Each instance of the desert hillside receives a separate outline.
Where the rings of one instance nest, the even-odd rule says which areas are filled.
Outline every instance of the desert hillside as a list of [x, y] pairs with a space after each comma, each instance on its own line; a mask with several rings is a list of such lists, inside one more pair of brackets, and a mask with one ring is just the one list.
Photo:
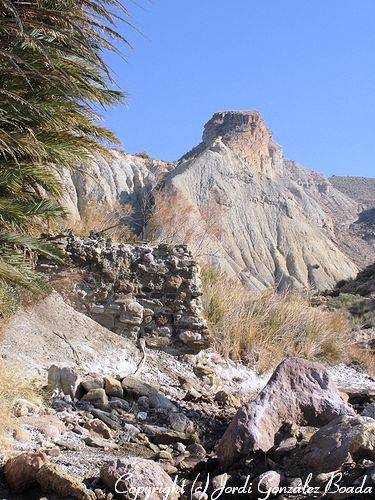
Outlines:
[[[230, 275], [239, 277], [252, 290], [260, 290], [275, 285], [281, 290], [309, 287], [322, 290], [331, 287], [341, 279], [354, 276], [358, 269], [371, 262], [372, 240], [357, 230], [356, 220], [364, 215], [362, 204], [320, 174], [307, 170], [293, 161], [284, 158], [281, 147], [275, 143], [261, 115], [256, 112], [219, 112], [205, 125], [202, 142], [173, 165], [147, 158], [118, 153], [115, 161], [107, 162], [99, 158], [85, 173], [77, 172], [68, 179], [70, 197], [68, 205], [75, 216], [93, 201], [113, 207], [117, 202], [131, 206], [133, 228], [143, 236], [173, 243], [188, 243], [206, 262], [221, 267]], [[369, 179], [368, 191], [374, 190]]]
[[364, 206], [362, 208], [372, 208], [375, 204], [375, 178], [369, 178], [350, 176], [333, 176], [328, 179], [334, 187]]

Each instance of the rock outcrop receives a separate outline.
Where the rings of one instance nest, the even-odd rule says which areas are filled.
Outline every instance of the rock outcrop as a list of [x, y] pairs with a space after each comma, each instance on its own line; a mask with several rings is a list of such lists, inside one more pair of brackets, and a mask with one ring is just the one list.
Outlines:
[[351, 416], [353, 417], [345, 416], [337, 419], [322, 427], [312, 436], [308, 445], [305, 451], [303, 460], [306, 466], [313, 471], [326, 472], [338, 470], [344, 463], [362, 459], [375, 460], [375, 420], [369, 417]]
[[274, 446], [276, 433], [286, 424], [299, 424], [315, 426], [321, 426], [342, 415], [355, 416], [354, 410], [342, 400], [339, 392], [333, 383], [326, 368], [322, 365], [297, 358], [286, 358], [276, 369], [266, 386], [259, 394], [255, 400], [240, 408], [219, 443], [217, 453], [222, 464], [229, 465], [250, 452], [259, 450], [266, 452]]
[[356, 273], [356, 266], [339, 248], [336, 239], [338, 220], [345, 227], [355, 220], [358, 209], [357, 203], [333, 187], [324, 177], [309, 171], [284, 158], [280, 147], [275, 142], [258, 112], [224, 112], [215, 114], [205, 127], [202, 143], [182, 158], [175, 168], [166, 177], [164, 190], [181, 195], [194, 209], [195, 224], [204, 224], [203, 215], [207, 206], [214, 206], [220, 214], [220, 227], [217, 235], [206, 242], [206, 258], [227, 270], [230, 274], [239, 276], [251, 289], [258, 290], [276, 284], [281, 290], [309, 286], [320, 289], [331, 286], [338, 280]]
[[78, 220], [89, 203], [105, 204], [108, 208], [113, 207], [118, 203], [130, 205], [133, 211], [132, 216], [133, 227], [137, 232], [144, 223], [145, 211], [150, 191], [158, 183], [160, 179], [168, 170], [169, 164], [159, 160], [155, 160], [145, 155], [133, 155], [114, 151], [111, 158], [97, 157], [96, 161], [74, 172], [63, 172], [62, 177], [66, 192], [64, 204], [70, 213], [72, 218]]

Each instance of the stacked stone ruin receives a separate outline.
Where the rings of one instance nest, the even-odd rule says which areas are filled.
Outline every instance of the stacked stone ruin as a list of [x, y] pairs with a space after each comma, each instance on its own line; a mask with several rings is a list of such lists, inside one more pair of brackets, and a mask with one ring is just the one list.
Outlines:
[[86, 238], [71, 235], [64, 241], [64, 246], [74, 264], [85, 271], [83, 280], [75, 285], [75, 291], [79, 297], [82, 311], [100, 324], [118, 334], [134, 339], [144, 338], [148, 347], [185, 346], [188, 350], [197, 351], [209, 347], [209, 337], [207, 325], [202, 316], [202, 286], [198, 265], [185, 245], [134, 246], [129, 244], [117, 243], [96, 235]]

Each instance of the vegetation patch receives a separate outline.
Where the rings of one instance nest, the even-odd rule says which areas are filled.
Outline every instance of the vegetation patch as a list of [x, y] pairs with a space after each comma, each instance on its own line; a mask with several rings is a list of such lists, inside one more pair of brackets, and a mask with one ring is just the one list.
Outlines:
[[32, 402], [39, 403], [43, 400], [38, 391], [33, 383], [25, 378], [24, 373], [21, 373], [20, 370], [0, 358], [0, 446], [3, 447], [7, 445], [7, 434], [18, 427], [17, 420], [13, 412], [14, 407], [16, 402], [21, 399], [25, 399]]
[[72, 224], [66, 225], [61, 229], [64, 231], [70, 229], [79, 236], [86, 237], [93, 233], [99, 233], [120, 243], [133, 243], [137, 241], [136, 233], [132, 230], [133, 212], [131, 206], [127, 204], [123, 205], [116, 203], [113, 207], [107, 203], [99, 203], [95, 201], [91, 201], [80, 211], [80, 220]]
[[279, 294], [271, 288], [260, 294], [253, 294], [243, 287], [241, 283], [211, 268], [204, 268], [202, 273], [204, 296], [203, 294], [204, 315], [210, 326], [214, 339], [216, 349], [225, 356], [244, 362], [260, 371], [270, 370], [287, 356], [298, 356], [308, 359], [335, 364], [342, 362], [352, 362], [361, 363], [371, 368], [373, 364], [373, 357], [353, 344], [351, 333], [352, 327], [347, 314], [342, 310], [332, 311], [312, 306], [309, 297], [297, 293]]
[[346, 293], [342, 293], [335, 297], [329, 297], [327, 300], [327, 305], [330, 309], [337, 310], [344, 310], [349, 311], [354, 327], [367, 328], [375, 328], [375, 297], [364, 297], [357, 295]]

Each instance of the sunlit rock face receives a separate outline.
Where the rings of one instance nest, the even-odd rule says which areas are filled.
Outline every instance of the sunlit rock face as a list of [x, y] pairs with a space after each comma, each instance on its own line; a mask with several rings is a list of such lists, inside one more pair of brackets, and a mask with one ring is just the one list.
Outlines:
[[[365, 239], [358, 229], [357, 219], [363, 207], [359, 201], [336, 187], [322, 175], [304, 168], [283, 156], [282, 148], [275, 142], [260, 113], [253, 111], [224, 111], [216, 113], [205, 125], [201, 143], [183, 156], [178, 162], [170, 164], [141, 155], [118, 153], [110, 160], [99, 157], [83, 172], [79, 171], [68, 175], [64, 181], [68, 189], [66, 204], [74, 217], [78, 218], [90, 203], [97, 203], [112, 207], [119, 203], [130, 205], [133, 211], [132, 217], [133, 229], [147, 237], [147, 223], [145, 215], [152, 204], [152, 193], [157, 185], [159, 193], [178, 197], [189, 206], [190, 225], [205, 235], [194, 249], [194, 242], [178, 240], [177, 232], [175, 244], [188, 243], [204, 261], [218, 266], [229, 274], [240, 278], [250, 289], [258, 291], [273, 285], [282, 290], [310, 287], [321, 289], [330, 288], [338, 281], [355, 275], [359, 267], [363, 267], [372, 250], [370, 238]], [[215, 231], [207, 230], [207, 211], [215, 215], [215, 220], [209, 220], [208, 225], [216, 224]], [[181, 211], [181, 206], [171, 202], [171, 210]], [[184, 226], [186, 222], [181, 215], [178, 225]]]
[[73, 220], [78, 220], [88, 205], [93, 204], [104, 205], [110, 209], [119, 203], [129, 205], [133, 211], [132, 218], [134, 229], [138, 231], [144, 222], [145, 206], [148, 200], [150, 191], [160, 180], [170, 166], [162, 161], [153, 159], [145, 155], [133, 155], [120, 152], [113, 152], [111, 158], [106, 158], [98, 155], [92, 163], [75, 171], [63, 173], [63, 180], [67, 192], [64, 202]]
[[210, 147], [218, 138], [255, 171], [273, 178], [282, 173], [282, 149], [273, 141], [271, 132], [267, 128], [265, 122], [259, 113], [255, 111], [228, 111], [215, 113], [211, 119], [205, 124], [202, 141], [206, 147]]
[[335, 282], [356, 272], [356, 265], [338, 246], [336, 234], [338, 226], [345, 228], [354, 220], [358, 211], [356, 203], [337, 190], [321, 175], [311, 172], [284, 158], [280, 147], [275, 143], [260, 114], [254, 111], [238, 112], [217, 112], [205, 126], [202, 143], [184, 156], [173, 170], [166, 176], [165, 189], [179, 193], [195, 208], [196, 224], [200, 224], [199, 215], [208, 206], [217, 205], [220, 216], [220, 234], [206, 243], [206, 259], [222, 268], [231, 274], [239, 276], [250, 289], [259, 290], [275, 285], [281, 290], [309, 287], [320, 289], [331, 287]]

